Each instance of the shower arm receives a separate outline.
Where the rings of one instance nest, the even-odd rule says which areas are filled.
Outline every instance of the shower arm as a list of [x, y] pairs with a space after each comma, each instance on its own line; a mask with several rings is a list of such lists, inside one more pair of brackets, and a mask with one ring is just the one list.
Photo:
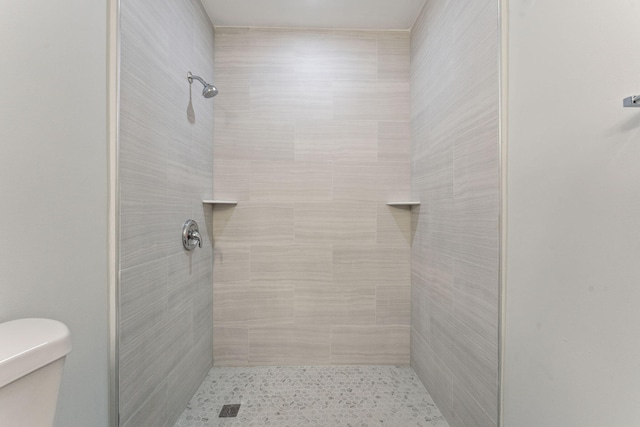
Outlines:
[[201, 77], [193, 75], [191, 72], [188, 72], [188, 79], [189, 83], [192, 83], [193, 79], [195, 79], [201, 82], [202, 85], [206, 87], [208, 85]]

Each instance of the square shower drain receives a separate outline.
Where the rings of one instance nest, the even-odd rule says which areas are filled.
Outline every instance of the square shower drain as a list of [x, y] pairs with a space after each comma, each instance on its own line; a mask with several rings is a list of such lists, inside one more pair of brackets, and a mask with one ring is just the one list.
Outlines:
[[222, 409], [220, 412], [219, 417], [222, 418], [233, 417], [237, 417], [241, 404], [229, 404], [227, 405], [223, 405]]

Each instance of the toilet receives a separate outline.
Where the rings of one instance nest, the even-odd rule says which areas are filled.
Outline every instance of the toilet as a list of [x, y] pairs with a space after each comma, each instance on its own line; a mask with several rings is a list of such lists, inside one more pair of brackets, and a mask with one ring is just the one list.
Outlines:
[[0, 425], [8, 427], [49, 427], [53, 425], [61, 376], [66, 355], [71, 351], [70, 331], [66, 325], [55, 320], [31, 318], [10, 321], [0, 324]]

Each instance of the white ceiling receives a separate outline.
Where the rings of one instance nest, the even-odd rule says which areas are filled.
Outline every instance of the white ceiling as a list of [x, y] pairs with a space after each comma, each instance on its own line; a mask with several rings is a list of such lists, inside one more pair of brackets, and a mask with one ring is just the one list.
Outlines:
[[426, 0], [201, 0], [214, 25], [219, 26], [323, 28], [405, 30], [410, 29]]

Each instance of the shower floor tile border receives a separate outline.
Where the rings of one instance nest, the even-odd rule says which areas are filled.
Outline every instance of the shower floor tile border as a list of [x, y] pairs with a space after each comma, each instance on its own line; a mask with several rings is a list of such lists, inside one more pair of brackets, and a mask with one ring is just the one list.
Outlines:
[[[339, 426], [432, 427], [448, 427], [447, 423], [411, 367], [399, 366], [312, 366], [308, 367], [243, 367], [239, 368], [213, 367], [174, 427], [239, 426], [245, 427], [256, 426], [299, 427], [303, 426], [330, 427]], [[218, 418], [220, 411], [225, 404], [242, 404], [236, 418]]]

